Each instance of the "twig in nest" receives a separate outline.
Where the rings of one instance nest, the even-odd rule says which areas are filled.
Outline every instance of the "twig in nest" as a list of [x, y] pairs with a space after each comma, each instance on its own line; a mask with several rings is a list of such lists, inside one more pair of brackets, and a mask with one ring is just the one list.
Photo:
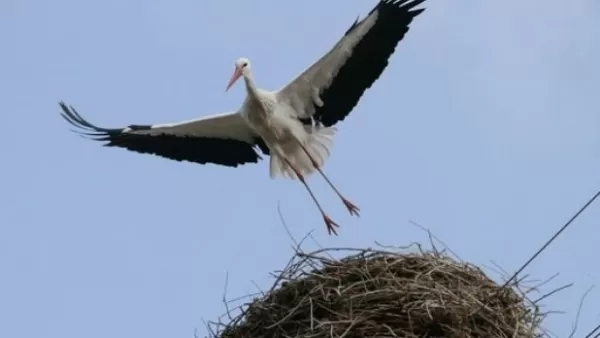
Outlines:
[[555, 289], [545, 294], [539, 298], [533, 301], [534, 304], [538, 304], [541, 301], [563, 290], [573, 286], [574, 284], [572, 283], [570, 283]]
[[445, 242], [440, 239], [435, 235], [427, 228], [426, 228], [420, 224], [410, 219], [409, 223], [415, 226], [428, 233], [429, 236], [432, 237], [436, 240], [441, 244], [453, 255], [459, 260], [462, 261], [464, 260], [450, 248]]
[[576, 332], [577, 330], [579, 320], [582, 307], [585, 300], [590, 291], [594, 288], [593, 284], [590, 288], [588, 288], [581, 298], [577, 312], [575, 322], [572, 330], [570, 336], [569, 334], [568, 338], [572, 338]]

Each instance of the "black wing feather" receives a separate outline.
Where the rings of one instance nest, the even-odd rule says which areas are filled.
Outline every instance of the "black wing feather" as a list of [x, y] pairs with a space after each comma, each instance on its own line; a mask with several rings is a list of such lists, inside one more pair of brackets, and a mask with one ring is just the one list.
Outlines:
[[[426, 0], [380, 0], [379, 4], [368, 14], [379, 11], [377, 21], [369, 31], [355, 47], [351, 56], [341, 68], [332, 83], [320, 96], [324, 104], [321, 108], [315, 105], [315, 119], [326, 126], [331, 126], [344, 119], [354, 108], [363, 94], [380, 76], [388, 64], [388, 59], [394, 52], [397, 45], [403, 38], [409, 29], [409, 25], [416, 16], [422, 13], [425, 9], [412, 9]], [[346, 36], [359, 24], [357, 19], [347, 31]]]
[[140, 153], [151, 154], [178, 161], [185, 161], [202, 164], [210, 163], [232, 167], [248, 163], [256, 163], [262, 158], [253, 146], [257, 146], [264, 154], [268, 155], [268, 148], [262, 139], [256, 138], [254, 144], [232, 139], [208, 138], [189, 136], [178, 136], [166, 134], [154, 135], [137, 134], [128, 132], [129, 130], [136, 131], [152, 129], [152, 125], [132, 125], [127, 128], [102, 128], [94, 125], [87, 121], [72, 107], [60, 102], [59, 104], [62, 109], [61, 116], [68, 122], [79, 129], [79, 133], [97, 141], [107, 142], [103, 146], [112, 147], [119, 147]]

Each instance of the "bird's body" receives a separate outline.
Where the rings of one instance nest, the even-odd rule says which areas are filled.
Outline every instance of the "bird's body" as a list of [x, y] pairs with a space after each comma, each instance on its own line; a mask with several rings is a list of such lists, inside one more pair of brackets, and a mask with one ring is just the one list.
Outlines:
[[409, 23], [425, 9], [413, 9], [425, 0], [380, 0], [377, 6], [361, 21], [356, 20], [335, 46], [293, 80], [279, 90], [269, 91], [258, 88], [255, 84], [249, 60], [242, 57], [235, 62], [235, 71], [227, 87], [228, 90], [238, 78], [243, 77], [247, 95], [240, 108], [236, 111], [178, 123], [147, 125], [131, 125], [125, 128], [112, 129], [100, 128], [86, 121], [72, 108], [61, 102], [63, 117], [76, 126], [87, 130], [87, 134], [103, 141], [108, 141], [107, 146], [116, 146], [143, 153], [150, 153], [181, 161], [189, 161], [203, 164], [211, 163], [234, 167], [246, 163], [257, 162], [261, 158], [256, 148], [270, 157], [270, 174], [272, 178], [283, 176], [299, 180], [303, 183], [324, 217], [328, 230], [335, 233], [335, 224], [325, 213], [306, 182], [305, 177], [317, 171], [322, 175], [339, 196], [351, 213], [358, 215], [358, 208], [342, 196], [321, 169], [330, 154], [336, 129], [334, 125], [345, 118], [353, 109], [366, 89], [374, 83], [386, 67], [390, 56], [407, 31]]
[[[252, 76], [249, 70], [245, 78], [248, 93], [239, 111], [240, 115], [252, 131], [262, 139], [269, 150], [270, 156], [270, 177], [274, 178], [281, 175], [293, 179], [299, 179], [294, 170], [285, 161], [286, 157], [300, 173], [306, 177], [316, 171], [310, 159], [301, 146], [302, 144], [315, 159], [321, 167], [329, 155], [332, 145], [332, 139], [336, 129], [332, 127], [315, 126], [311, 123], [306, 123], [298, 118], [298, 113], [290, 106], [278, 100], [277, 93], [254, 87]], [[245, 64], [250, 65], [246, 59], [241, 59]]]

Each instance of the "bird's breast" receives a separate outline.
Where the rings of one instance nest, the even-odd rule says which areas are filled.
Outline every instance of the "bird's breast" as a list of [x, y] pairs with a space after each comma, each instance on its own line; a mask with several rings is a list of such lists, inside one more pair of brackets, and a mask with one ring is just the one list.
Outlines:
[[258, 100], [251, 100], [245, 104], [244, 114], [243, 114], [251, 128], [268, 143], [273, 144], [279, 144], [292, 141], [295, 135], [296, 128], [295, 124], [296, 120], [292, 119], [284, 106], [279, 106], [276, 101], [268, 97]]

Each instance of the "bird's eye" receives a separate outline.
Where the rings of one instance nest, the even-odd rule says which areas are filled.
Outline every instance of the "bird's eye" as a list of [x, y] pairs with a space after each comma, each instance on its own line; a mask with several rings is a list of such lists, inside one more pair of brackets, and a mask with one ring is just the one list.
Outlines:
[[249, 63], [244, 63], [243, 62], [242, 67], [246, 67], [248, 64]]

